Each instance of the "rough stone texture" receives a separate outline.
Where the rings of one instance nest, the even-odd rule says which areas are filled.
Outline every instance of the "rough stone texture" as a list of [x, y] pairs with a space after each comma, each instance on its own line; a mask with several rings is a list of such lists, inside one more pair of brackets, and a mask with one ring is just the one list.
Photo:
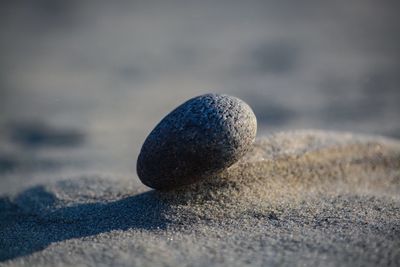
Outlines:
[[255, 115], [249, 106], [241, 100], [232, 96], [213, 94], [206, 94], [191, 99], [175, 109], [162, 120], [148, 136], [143, 145], [137, 161], [137, 173], [142, 182], [150, 187], [158, 189], [167, 189], [190, 184], [226, 169], [242, 157], [250, 148], [256, 136], [257, 124]]

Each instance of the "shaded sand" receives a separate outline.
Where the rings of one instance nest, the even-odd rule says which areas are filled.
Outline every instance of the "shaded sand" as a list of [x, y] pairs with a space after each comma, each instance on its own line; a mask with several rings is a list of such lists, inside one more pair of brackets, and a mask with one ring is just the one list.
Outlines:
[[13, 196], [3, 196], [0, 200], [0, 259], [5, 266], [89, 265], [94, 266], [231, 266], [261, 265], [376, 266], [398, 266], [400, 262], [400, 142], [379, 137], [358, 136], [349, 134], [309, 131], [298, 131], [277, 134], [259, 139], [244, 159], [219, 175], [197, 184], [167, 192], [149, 191], [128, 179], [110, 177], [92, 176], [60, 181], [30, 188]]

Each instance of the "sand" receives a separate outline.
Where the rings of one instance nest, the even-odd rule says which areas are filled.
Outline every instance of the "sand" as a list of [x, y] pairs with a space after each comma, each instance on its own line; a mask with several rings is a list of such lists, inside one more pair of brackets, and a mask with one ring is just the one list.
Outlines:
[[200, 183], [175, 190], [162, 192], [149, 190], [132, 179], [94, 174], [82, 177], [71, 177], [56, 181], [48, 181], [15, 193], [3, 193], [0, 199], [0, 265], [5, 266], [261, 266], [282, 266], [305, 265], [328, 266], [398, 266], [400, 262], [400, 142], [382, 137], [318, 131], [296, 131], [278, 133], [258, 139], [251, 150], [242, 160], [225, 171]]
[[[399, 63], [400, 45], [398, 15], [400, 1], [303, 1], [301, 5], [294, 1], [95, 1], [41, 1], [34, 5], [27, 1], [2, 1], [0, 12], [1, 52], [0, 95], [0, 266], [80, 266], [158, 266], [199, 266], [292, 265], [338, 266], [399, 265], [399, 193], [398, 142], [379, 137], [312, 131], [269, 135], [277, 131], [308, 128], [382, 135], [400, 139], [400, 67]], [[142, 185], [135, 174], [135, 163], [144, 140], [157, 123], [176, 106], [191, 97], [212, 92], [231, 95], [244, 99], [253, 109], [257, 117], [260, 142], [246, 160], [213, 180], [183, 192], [157, 193]]]

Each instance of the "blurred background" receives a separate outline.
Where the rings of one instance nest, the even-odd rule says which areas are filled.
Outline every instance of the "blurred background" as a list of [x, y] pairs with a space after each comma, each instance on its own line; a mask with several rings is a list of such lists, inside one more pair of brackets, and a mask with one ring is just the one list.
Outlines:
[[258, 118], [259, 136], [283, 130], [314, 128], [382, 135], [400, 138], [400, 44], [399, 1], [380, 0], [296, 1], [281, 0], [215, 1], [124, 1], [46, 0], [30, 1], [6, 0], [0, 3], [0, 192], [16, 190], [22, 186], [52, 179], [101, 173], [135, 177], [135, 163], [142, 142], [158, 121], [172, 109], [190, 97], [209, 92], [225, 93], [242, 98], [252, 106]]

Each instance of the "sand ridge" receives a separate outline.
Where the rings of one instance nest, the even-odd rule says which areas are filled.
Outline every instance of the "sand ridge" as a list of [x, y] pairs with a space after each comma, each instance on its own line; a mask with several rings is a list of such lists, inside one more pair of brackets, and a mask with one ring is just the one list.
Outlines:
[[275, 209], [279, 206], [297, 203], [314, 198], [355, 193], [363, 195], [383, 196], [387, 197], [398, 198], [400, 190], [400, 148], [399, 143], [388, 139], [379, 139], [372, 137], [361, 137], [348, 134], [331, 133], [312, 131], [298, 131], [289, 133], [279, 133], [271, 136], [258, 139], [249, 153], [240, 161], [219, 175], [210, 178], [202, 182], [167, 192], [158, 193], [159, 197], [167, 203], [181, 208], [186, 207], [189, 213], [199, 212], [199, 216], [205, 216], [211, 219], [229, 216], [239, 216], [244, 213], [257, 209], [261, 212]]

